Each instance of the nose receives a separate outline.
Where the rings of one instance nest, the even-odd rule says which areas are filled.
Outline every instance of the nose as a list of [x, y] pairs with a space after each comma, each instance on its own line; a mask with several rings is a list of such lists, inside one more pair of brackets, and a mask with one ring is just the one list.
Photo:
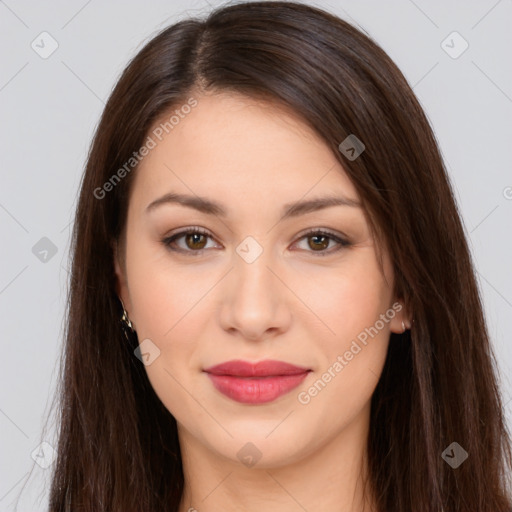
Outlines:
[[222, 304], [220, 318], [223, 329], [242, 338], [253, 341], [263, 340], [281, 334], [288, 329], [291, 321], [290, 300], [293, 295], [287, 287], [285, 278], [280, 274], [279, 267], [271, 255], [271, 251], [265, 249], [254, 261], [248, 262], [236, 252], [233, 256], [233, 268], [224, 281], [222, 292]]

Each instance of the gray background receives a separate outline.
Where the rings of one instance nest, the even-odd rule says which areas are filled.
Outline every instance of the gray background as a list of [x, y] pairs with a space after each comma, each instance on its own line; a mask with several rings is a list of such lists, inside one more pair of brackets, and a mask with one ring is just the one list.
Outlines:
[[[42, 431], [54, 391], [63, 332], [70, 226], [87, 151], [104, 103], [126, 63], [158, 30], [189, 15], [205, 13], [220, 3], [213, 0], [183, 1], [65, 1], [34, 2], [9, 0], [0, 2], [0, 131], [0, 226], [1, 232], [0, 299], [2, 347], [0, 401], [0, 510], [14, 510], [15, 500], [22, 491], [17, 511], [46, 510], [50, 470], [33, 463], [32, 453], [51, 459], [49, 448], [38, 449], [42, 441], [54, 443], [54, 424], [50, 421], [47, 433]], [[314, 2], [359, 27], [379, 43], [402, 70], [420, 100], [434, 128], [456, 192], [477, 269], [491, 335], [500, 367], [508, 421], [512, 427], [512, 350], [509, 337], [512, 330], [511, 216], [512, 210], [512, 58], [512, 0], [488, 0], [459, 2], [396, 0], [389, 1], [321, 0]], [[58, 44], [57, 50], [45, 60], [30, 46], [34, 40], [43, 52], [40, 34], [47, 31]], [[56, 254], [38, 252], [48, 241], [39, 242], [46, 236], [56, 248]], [[442, 43], [455, 30], [470, 46], [459, 56], [463, 41], [455, 36]], [[44, 39], [44, 50], [51, 48], [49, 39]]]

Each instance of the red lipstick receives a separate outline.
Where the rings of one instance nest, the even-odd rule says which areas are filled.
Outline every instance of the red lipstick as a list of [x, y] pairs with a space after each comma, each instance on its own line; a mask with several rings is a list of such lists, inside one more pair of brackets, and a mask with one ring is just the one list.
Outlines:
[[266, 360], [255, 363], [238, 360], [231, 360], [202, 370], [207, 373], [215, 388], [226, 396], [241, 403], [258, 404], [270, 402], [287, 393], [299, 385], [311, 370], [306, 368], [275, 360]]

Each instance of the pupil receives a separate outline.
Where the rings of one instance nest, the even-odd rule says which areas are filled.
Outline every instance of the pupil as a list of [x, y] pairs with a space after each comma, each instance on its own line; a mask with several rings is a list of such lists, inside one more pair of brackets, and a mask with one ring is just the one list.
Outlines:
[[[310, 237], [313, 239], [319, 240], [317, 239], [323, 239], [324, 241], [328, 238], [326, 236], [322, 235], [317, 235]], [[315, 244], [317, 244], [313, 246], [309, 245], [313, 248], [319, 248], [319, 246], [316, 241]], [[322, 244], [321, 244], [320, 248], [325, 248], [326, 246], [326, 244], [324, 243]]]
[[[196, 237], [202, 237], [203, 235], [199, 233], [194, 233], [189, 235], [189, 240], [192, 239], [192, 244], [195, 246], [195, 244], [199, 243]], [[201, 249], [203, 246], [199, 247], [193, 247], [193, 248], [197, 248]]]

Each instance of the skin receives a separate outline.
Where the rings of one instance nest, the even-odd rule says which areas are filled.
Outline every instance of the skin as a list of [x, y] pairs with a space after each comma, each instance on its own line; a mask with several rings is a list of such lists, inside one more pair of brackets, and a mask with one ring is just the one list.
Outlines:
[[[328, 147], [311, 129], [289, 111], [236, 94], [220, 93], [195, 96], [199, 103], [143, 160], [136, 172], [130, 198], [125, 236], [114, 256], [119, 295], [138, 334], [139, 343], [148, 338], [161, 352], [145, 369], [155, 392], [177, 421], [185, 478], [185, 492], [179, 511], [298, 511], [302, 507], [310, 512], [330, 510], [351, 511], [373, 510], [372, 496], [362, 497], [371, 397], [385, 362], [390, 332], [400, 333], [410, 323], [403, 308], [329, 381], [307, 404], [299, 403], [298, 394], [309, 389], [350, 347], [358, 334], [374, 324], [398, 299], [392, 295], [393, 275], [388, 255], [384, 250], [384, 275], [379, 268], [374, 241], [361, 207], [336, 206], [279, 221], [284, 203], [336, 193], [359, 202], [357, 191]], [[218, 392], [202, 369], [232, 359], [252, 360], [276, 359], [313, 369], [300, 386], [271, 403], [255, 405], [237, 403]], [[164, 204], [147, 213], [146, 205], [170, 191], [201, 196], [222, 203], [229, 213], [226, 218], [203, 213], [182, 205]], [[161, 240], [192, 225], [206, 229], [212, 235], [195, 239], [183, 236], [173, 244], [189, 253], [172, 252]], [[248, 235], [254, 238], [264, 251], [250, 264], [235, 251]], [[323, 241], [302, 234], [314, 228], [326, 229], [351, 241], [345, 248], [332, 239]], [[236, 454], [250, 441], [262, 454], [255, 466], [247, 467]]]

